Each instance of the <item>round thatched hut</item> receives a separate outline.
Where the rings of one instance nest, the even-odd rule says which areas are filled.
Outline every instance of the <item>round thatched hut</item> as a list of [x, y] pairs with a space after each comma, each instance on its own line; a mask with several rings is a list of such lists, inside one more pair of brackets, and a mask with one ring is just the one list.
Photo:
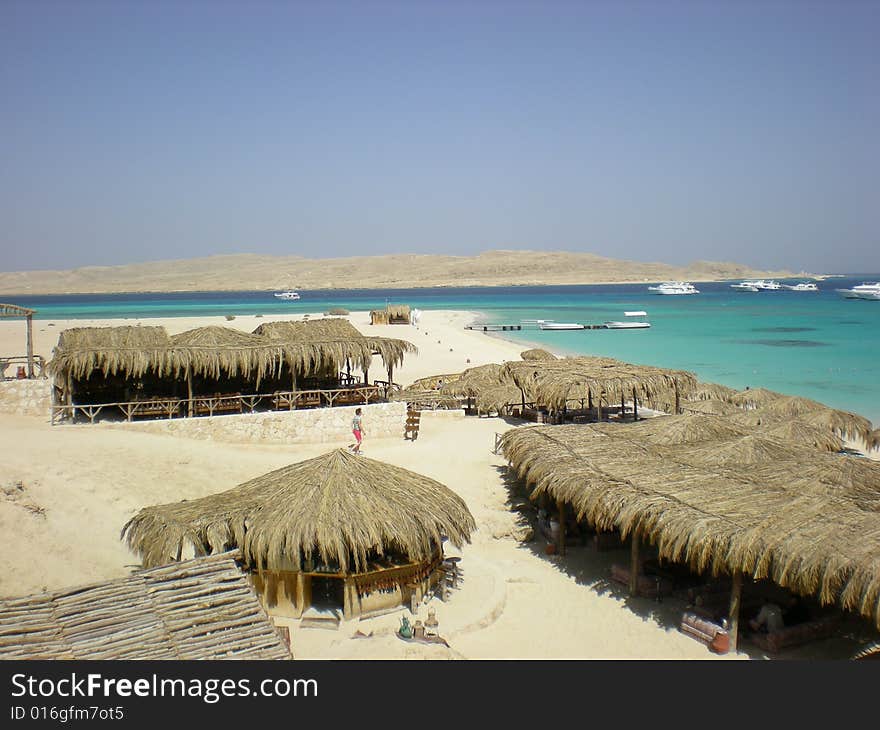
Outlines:
[[476, 523], [462, 499], [439, 482], [408, 470], [339, 450], [271, 472], [221, 493], [200, 499], [144, 508], [124, 526], [121, 534], [131, 548], [141, 556], [144, 568], [167, 564], [189, 552], [200, 556], [238, 547], [251, 570], [253, 583], [271, 613], [297, 617], [312, 605], [341, 610], [346, 619], [408, 604], [414, 594], [418, 600], [435, 586], [440, 577], [444, 538], [459, 546], [468, 541]]

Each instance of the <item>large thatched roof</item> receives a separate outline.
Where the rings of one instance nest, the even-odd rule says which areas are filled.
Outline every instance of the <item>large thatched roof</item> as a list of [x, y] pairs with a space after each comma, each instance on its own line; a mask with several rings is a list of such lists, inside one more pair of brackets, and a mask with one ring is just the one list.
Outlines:
[[81, 660], [120, 659], [291, 659], [290, 651], [273, 626], [235, 561], [235, 552], [176, 563], [170, 566], [138, 571], [126, 578], [53, 592], [0, 600], [0, 659], [76, 659]]
[[417, 348], [408, 341], [390, 338], [362, 336], [346, 319], [327, 319], [311, 322], [265, 322], [252, 335], [234, 328], [213, 326], [195, 329], [170, 337], [162, 327], [132, 327], [72, 328], [62, 332], [53, 358], [48, 367], [54, 375], [70, 373], [76, 379], [87, 377], [97, 368], [106, 375], [122, 373], [130, 377], [139, 377], [150, 370], [161, 376], [177, 376], [188, 371], [217, 377], [221, 374], [255, 376], [258, 381], [269, 374], [277, 373], [284, 364], [301, 372], [311, 372], [327, 368], [340, 368], [345, 362], [362, 369], [369, 369], [374, 354], [379, 354], [385, 366], [398, 367], [407, 353], [417, 352]]
[[198, 556], [237, 545], [248, 563], [258, 569], [298, 569], [315, 554], [325, 562], [336, 562], [343, 571], [358, 572], [365, 567], [369, 553], [394, 548], [416, 561], [429, 559], [444, 535], [458, 545], [468, 541], [476, 524], [462, 499], [439, 482], [407, 470], [338, 449], [321, 456], [273, 471], [221, 493], [200, 499], [144, 508], [123, 527], [123, 535], [131, 548], [141, 555], [144, 566], [164, 565], [190, 546]]
[[[637, 433], [642, 424], [618, 425], [613, 431], [596, 426], [527, 427], [512, 430], [503, 435], [503, 451], [519, 473], [536, 487], [535, 494], [543, 492], [572, 504], [578, 515], [605, 529], [619, 528], [624, 535], [636, 531], [656, 543], [662, 558], [687, 562], [696, 570], [728, 573], [742, 572], [757, 579], [768, 578], [801, 594], [818, 594], [824, 603], [836, 602], [880, 623], [880, 465], [862, 459], [802, 450], [796, 460], [774, 461], [778, 445], [766, 453], [772, 461], [738, 466], [735, 461], [721, 466], [696, 466], [676, 459], [670, 448], [656, 448]], [[753, 453], [763, 450], [761, 443], [751, 443]], [[652, 420], [669, 422], [672, 417]]]
[[762, 388], [754, 388], [732, 393], [724, 398], [730, 402], [741, 407], [750, 408], [755, 408], [762, 407], [780, 398], [786, 397], [784, 394], [774, 391]]
[[544, 349], [536, 348], [524, 351], [520, 353], [520, 358], [525, 361], [554, 360], [558, 358], [552, 353]]
[[709, 415], [718, 415], [725, 416], [740, 413], [741, 409], [725, 400], [707, 398], [701, 399], [684, 401], [680, 403], [680, 408], [683, 413], [697, 413]]
[[688, 396], [690, 400], [711, 400], [713, 399], [726, 400], [733, 396], [737, 391], [732, 388], [716, 383], [700, 381]]
[[876, 449], [880, 449], [880, 427], [871, 433], [869, 438], [867, 442], [867, 448], [870, 450]]
[[526, 399], [553, 408], [562, 409], [568, 400], [585, 398], [589, 391], [596, 400], [603, 394], [606, 402], [613, 403], [623, 398], [631, 398], [634, 390], [642, 402], [647, 405], [659, 398], [667, 397], [677, 389], [681, 397], [686, 397], [696, 384], [696, 378], [691, 372], [631, 364], [609, 358], [587, 357], [570, 357], [548, 361], [511, 361], [504, 366], [503, 377], [525, 391]]

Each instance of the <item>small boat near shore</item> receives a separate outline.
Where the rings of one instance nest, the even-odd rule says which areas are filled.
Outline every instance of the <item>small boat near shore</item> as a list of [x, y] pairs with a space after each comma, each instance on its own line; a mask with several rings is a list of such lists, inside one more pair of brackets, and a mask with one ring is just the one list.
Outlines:
[[743, 292], [757, 293], [760, 291], [754, 282], [745, 281], [735, 284], [731, 284], [730, 287], [736, 291]]
[[[642, 329], [651, 327], [650, 323], [643, 319], [634, 319], [625, 321], [608, 321], [604, 323], [605, 328], [610, 329]], [[624, 317], [633, 317], [646, 318], [648, 313], [644, 311], [628, 311], [624, 312]]]
[[691, 295], [700, 293], [691, 282], [666, 282], [655, 286], [649, 286], [648, 290], [660, 295]]
[[582, 330], [586, 328], [585, 325], [576, 323], [561, 323], [545, 321], [538, 324], [539, 329], [544, 330]]
[[275, 293], [273, 297], [284, 300], [297, 300], [301, 299], [300, 293], [290, 290], [279, 292]]
[[804, 292], [818, 292], [819, 290], [816, 284], [811, 282], [801, 282], [794, 285], [783, 285], [784, 288], [791, 291]]

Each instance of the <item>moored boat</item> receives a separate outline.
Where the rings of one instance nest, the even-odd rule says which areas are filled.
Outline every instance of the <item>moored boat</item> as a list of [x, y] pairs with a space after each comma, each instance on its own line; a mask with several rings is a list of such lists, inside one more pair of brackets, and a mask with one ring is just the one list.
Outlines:
[[297, 300], [301, 299], [300, 293], [290, 290], [274, 293], [274, 297], [285, 300]]
[[655, 286], [649, 286], [647, 290], [664, 295], [681, 295], [700, 294], [699, 290], [697, 290], [691, 282], [666, 282]]

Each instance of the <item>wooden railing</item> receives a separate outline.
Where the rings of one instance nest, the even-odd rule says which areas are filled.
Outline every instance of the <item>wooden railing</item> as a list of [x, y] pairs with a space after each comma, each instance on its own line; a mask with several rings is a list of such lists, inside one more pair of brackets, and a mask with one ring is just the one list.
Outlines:
[[184, 417], [189, 414], [213, 416], [222, 413], [242, 413], [246, 410], [252, 413], [260, 406], [276, 410], [293, 410], [298, 408], [342, 406], [347, 405], [366, 405], [383, 400], [383, 387], [376, 385], [360, 385], [352, 387], [289, 391], [258, 394], [216, 394], [208, 396], [196, 396], [191, 399], [174, 397], [160, 397], [130, 401], [95, 404], [54, 404], [51, 408], [51, 424], [68, 419], [74, 423], [78, 416], [84, 416], [91, 424], [105, 410], [119, 410], [129, 423], [137, 417], [160, 418]]
[[[16, 356], [0, 357], [0, 379], [16, 379], [17, 375], [7, 376], [6, 371], [10, 366], [16, 367], [16, 372], [20, 367], [27, 373], [28, 357], [26, 356]], [[34, 354], [33, 359], [35, 378], [41, 378], [46, 377], [44, 373], [46, 362], [42, 355]]]

